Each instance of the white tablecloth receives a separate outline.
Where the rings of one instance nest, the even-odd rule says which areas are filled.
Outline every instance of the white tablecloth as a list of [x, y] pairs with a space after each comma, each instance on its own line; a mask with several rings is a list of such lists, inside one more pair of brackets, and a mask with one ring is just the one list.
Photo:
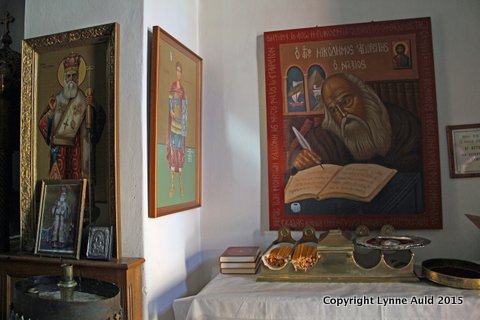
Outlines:
[[280, 282], [256, 282], [256, 276], [232, 275], [219, 274], [196, 295], [175, 300], [173, 306], [176, 320], [227, 319], [315, 320], [322, 319], [403, 319], [413, 320], [418, 319], [480, 319], [480, 290], [463, 290], [441, 286], [429, 282], [407, 283], [302, 283]]

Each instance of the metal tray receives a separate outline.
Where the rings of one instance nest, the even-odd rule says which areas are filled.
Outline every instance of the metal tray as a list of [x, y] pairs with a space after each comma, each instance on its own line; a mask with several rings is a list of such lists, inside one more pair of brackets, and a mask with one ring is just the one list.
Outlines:
[[424, 238], [413, 236], [405, 236], [383, 235], [378, 235], [376, 236], [370, 236], [360, 237], [356, 239], [356, 244], [362, 246], [373, 249], [388, 250], [408, 250], [414, 248], [426, 246], [430, 243], [430, 240]]
[[480, 289], [480, 265], [476, 263], [461, 260], [451, 259], [432, 259], [426, 260], [422, 263], [422, 270], [425, 277], [429, 280], [439, 284], [455, 288], [470, 289]]

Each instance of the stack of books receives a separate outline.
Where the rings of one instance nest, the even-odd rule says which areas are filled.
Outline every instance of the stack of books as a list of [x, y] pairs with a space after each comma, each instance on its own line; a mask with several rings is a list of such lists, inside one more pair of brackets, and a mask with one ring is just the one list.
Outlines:
[[260, 248], [257, 246], [231, 246], [226, 249], [219, 258], [220, 262], [220, 267], [221, 273], [226, 274], [255, 274], [259, 268], [260, 262]]

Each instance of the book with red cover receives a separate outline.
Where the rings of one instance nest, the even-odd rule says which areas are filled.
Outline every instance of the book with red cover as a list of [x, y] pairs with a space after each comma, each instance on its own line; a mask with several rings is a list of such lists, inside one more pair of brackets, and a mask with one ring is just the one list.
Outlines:
[[257, 246], [231, 246], [226, 248], [220, 257], [220, 262], [255, 262], [257, 257], [260, 252], [260, 248]]

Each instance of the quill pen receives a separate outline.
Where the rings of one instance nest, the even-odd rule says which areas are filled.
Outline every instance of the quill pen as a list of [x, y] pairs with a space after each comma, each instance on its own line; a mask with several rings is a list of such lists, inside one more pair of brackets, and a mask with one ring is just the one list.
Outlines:
[[[310, 145], [306, 139], [303, 136], [296, 128], [292, 126], [292, 129], [299, 143], [302, 148], [308, 150], [313, 153], [313, 152]], [[320, 165], [323, 169], [323, 167], [320, 161]]]
[[306, 150], [312, 151], [310, 144], [308, 142], [303, 136], [296, 128], [292, 126], [292, 129], [299, 143], [303, 149], [308, 149]]

